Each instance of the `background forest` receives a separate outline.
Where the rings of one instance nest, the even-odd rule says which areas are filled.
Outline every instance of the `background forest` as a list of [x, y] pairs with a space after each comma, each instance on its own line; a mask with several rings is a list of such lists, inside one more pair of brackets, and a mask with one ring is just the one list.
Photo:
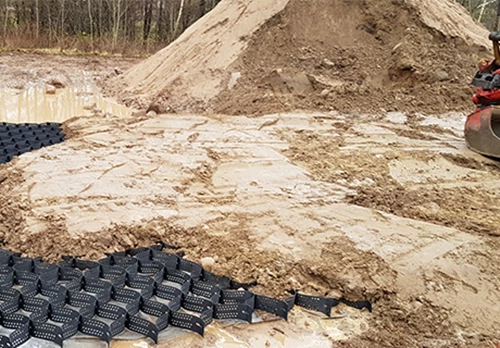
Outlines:
[[[91, 52], [103, 52], [129, 54], [148, 54], [156, 51], [174, 40], [188, 27], [198, 19], [215, 7], [220, 0], [0, 0], [0, 40], [4, 49], [17, 49], [50, 48]], [[495, 30], [497, 25], [497, 10], [500, 0], [435, 0], [439, 1], [457, 1], [467, 8], [474, 18], [482, 23], [490, 30]]]
[[[500, 28], [497, 28], [497, 11], [500, 7], [500, 0], [455, 0], [464, 6], [471, 14], [473, 18], [485, 25], [490, 31], [500, 30]], [[440, 1], [449, 1], [447, 0], [437, 0]]]
[[213, 9], [220, 0], [0, 0], [0, 33], [3, 47], [12, 48], [50, 48], [73, 49], [80, 51], [96, 51], [116, 53], [151, 53], [166, 45], [177, 37], [189, 26], [206, 13]]

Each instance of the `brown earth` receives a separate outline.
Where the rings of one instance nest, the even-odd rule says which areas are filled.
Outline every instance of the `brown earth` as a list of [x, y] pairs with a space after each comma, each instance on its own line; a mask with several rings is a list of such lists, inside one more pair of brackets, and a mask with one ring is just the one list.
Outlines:
[[258, 114], [299, 110], [336, 110], [355, 113], [371, 113], [383, 110], [428, 113], [469, 110], [471, 90], [468, 86], [476, 68], [479, 57], [487, 53], [481, 46], [474, 46], [474, 41], [465, 42], [462, 38], [451, 38], [438, 31], [432, 30], [422, 23], [413, 6], [400, 1], [386, 1], [382, 7], [379, 1], [315, 1], [298, 0], [290, 2], [287, 8], [263, 26], [251, 41], [249, 47], [231, 69], [242, 73], [242, 77], [233, 90], [224, 90], [211, 104], [216, 112], [228, 114]]
[[177, 41], [121, 77], [110, 81], [110, 92], [131, 105], [146, 108], [152, 102], [158, 109], [178, 112], [191, 111], [211, 113], [258, 115], [299, 110], [336, 110], [355, 113], [363, 112], [400, 111], [427, 113], [467, 110], [471, 108], [469, 83], [480, 57], [487, 55], [487, 31], [471, 19], [464, 8], [452, 1], [386, 1], [382, 7], [379, 1], [318, 0], [313, 2], [305, 0], [252, 0], [245, 5], [239, 1], [222, 1], [212, 14], [202, 19]]
[[99, 83], [116, 75], [118, 71], [120, 74], [141, 60], [136, 58], [112, 57], [106, 57], [95, 55], [59, 55], [40, 53], [6, 52], [0, 52], [0, 88], [12, 88], [21, 90], [28, 86], [39, 85], [43, 86], [49, 84], [59, 88], [67, 86], [76, 86], [87, 83], [89, 79], [94, 83]]

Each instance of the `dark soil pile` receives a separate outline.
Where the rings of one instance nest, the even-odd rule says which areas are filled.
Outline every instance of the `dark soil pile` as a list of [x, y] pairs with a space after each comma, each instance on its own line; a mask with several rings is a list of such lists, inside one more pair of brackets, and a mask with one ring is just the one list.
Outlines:
[[[472, 109], [470, 81], [475, 71], [478, 58], [490, 55], [484, 47], [457, 37], [453, 38], [424, 24], [420, 13], [415, 6], [402, 1], [387, 1], [367, 0], [352, 1], [344, 0], [291, 0], [285, 9], [270, 20], [251, 38], [249, 46], [234, 65], [232, 71], [241, 73], [241, 77], [232, 89], [226, 89], [210, 102], [214, 112], [229, 114], [261, 114], [299, 110], [332, 110], [368, 113], [383, 111], [397, 111], [431, 113], [441, 113], [451, 111], [464, 111]], [[478, 26], [471, 29], [480, 32], [485, 29]]]

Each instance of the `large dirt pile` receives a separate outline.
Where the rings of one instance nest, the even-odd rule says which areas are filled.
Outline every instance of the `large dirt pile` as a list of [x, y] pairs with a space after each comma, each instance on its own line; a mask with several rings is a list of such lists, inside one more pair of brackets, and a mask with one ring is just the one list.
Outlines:
[[232, 114], [260, 114], [303, 109], [372, 112], [383, 110], [435, 113], [470, 108], [471, 89], [468, 85], [479, 58], [487, 54], [487, 30], [473, 21], [464, 8], [453, 1], [424, 0], [388, 1], [366, 0], [355, 1], [341, 0], [270, 0], [234, 1], [226, 0], [192, 27], [174, 43], [111, 83], [114, 91], [126, 92], [118, 96], [127, 103], [145, 108], [155, 102], [157, 111], [196, 111]]
[[128, 104], [133, 103], [137, 106], [144, 106], [146, 101], [163, 101], [165, 105], [175, 106], [178, 110], [192, 107], [196, 100], [205, 102], [217, 96], [231, 66], [246, 48], [247, 44], [253, 33], [261, 27], [273, 16], [283, 10], [290, 0], [223, 0], [209, 13], [189, 28], [174, 42], [150, 58], [139, 64], [125, 74], [110, 82], [107, 86], [111, 92]]

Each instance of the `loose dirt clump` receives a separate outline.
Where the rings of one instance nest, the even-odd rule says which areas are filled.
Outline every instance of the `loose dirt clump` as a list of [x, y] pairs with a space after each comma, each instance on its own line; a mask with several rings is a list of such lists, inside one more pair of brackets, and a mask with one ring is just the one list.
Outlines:
[[491, 172], [495, 172], [500, 173], [500, 163], [494, 160], [486, 161], [480, 161], [474, 158], [467, 157], [459, 155], [449, 154], [442, 154], [442, 156], [451, 162], [459, 166], [466, 168], [480, 170], [488, 170]]
[[[358, 184], [368, 179], [372, 183], [384, 184], [390, 179], [389, 174], [388, 161], [390, 158], [390, 154], [380, 157], [370, 153], [364, 152], [360, 152], [355, 155], [348, 153], [341, 153], [340, 148], [345, 145], [343, 136], [339, 134], [337, 137], [333, 136], [325, 136], [312, 131], [289, 132], [283, 131], [280, 135], [290, 143], [290, 147], [282, 152], [294, 162], [308, 169], [315, 180], [339, 183]], [[350, 127], [344, 123], [341, 127], [344, 131]]]
[[[357, 284], [361, 283], [366, 284], [365, 293], [367, 288], [373, 299], [378, 300], [386, 297], [388, 293], [393, 293], [397, 290], [393, 287], [396, 277], [396, 273], [384, 264], [379, 262], [379, 259], [372, 253], [362, 252], [353, 247], [353, 243], [345, 238], [337, 238], [326, 244], [321, 253], [321, 262], [308, 267], [307, 273], [320, 279], [328, 284], [327, 287], [333, 287], [342, 289], [342, 292], [349, 292], [356, 291]], [[384, 288], [380, 290], [380, 284], [385, 284]], [[350, 245], [352, 249], [345, 248], [346, 245]], [[358, 295], [362, 296], [365, 294], [359, 293]], [[349, 277], [344, 276], [349, 273]]]
[[435, 137], [427, 134], [425, 134], [417, 129], [404, 129], [393, 127], [386, 126], [385, 128], [386, 128], [394, 132], [399, 136], [406, 137], [410, 139], [421, 140], [439, 140]]
[[497, 217], [500, 211], [496, 203], [499, 197], [483, 189], [473, 188], [459, 188], [447, 189], [436, 187], [433, 192], [421, 192], [417, 189], [407, 189], [399, 185], [382, 187], [366, 186], [358, 189], [357, 194], [348, 198], [349, 203], [380, 210], [393, 214], [408, 218], [436, 223], [470, 232], [500, 236], [499, 221]]

